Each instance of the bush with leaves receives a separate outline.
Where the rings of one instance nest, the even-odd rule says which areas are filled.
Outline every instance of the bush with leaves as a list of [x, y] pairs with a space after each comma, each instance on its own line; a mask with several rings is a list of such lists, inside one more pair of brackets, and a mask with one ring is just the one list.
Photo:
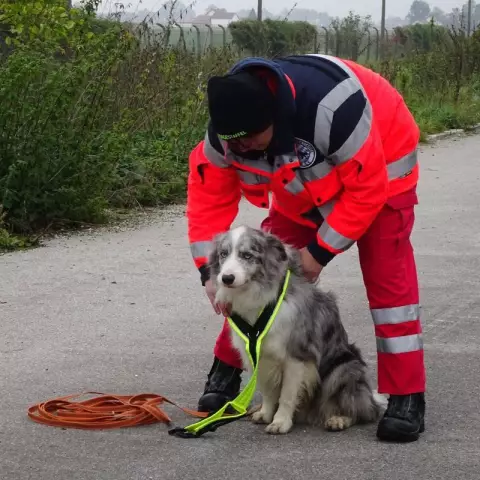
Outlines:
[[[379, 64], [370, 65], [389, 80], [404, 96], [424, 134], [433, 133], [447, 129], [458, 128], [468, 128], [480, 121], [480, 73], [478, 65], [480, 64], [480, 37], [475, 35], [467, 37], [464, 31], [451, 28], [437, 36], [435, 41], [419, 42], [418, 48], [405, 50], [401, 56], [391, 56]], [[424, 25], [419, 31], [427, 32], [430, 26]]]
[[194, 54], [159, 44], [143, 48], [132, 33], [116, 22], [100, 23], [83, 11], [84, 21], [81, 27], [90, 24], [95, 35], [86, 35], [72, 43], [71, 56], [59, 55], [53, 41], [51, 49], [34, 41], [17, 42], [9, 56], [3, 58], [0, 65], [0, 206], [3, 210], [3, 232], [31, 233], [43, 228], [103, 221], [108, 207], [159, 205], [184, 199], [188, 152], [204, 134], [207, 118], [204, 100], [205, 82], [211, 74], [225, 72], [232, 62], [233, 54], [229, 49], [214, 51], [200, 58]]
[[331, 24], [331, 28], [336, 33], [329, 38], [329, 46], [330, 50], [334, 51], [336, 55], [356, 61], [364, 54], [369, 46], [370, 36], [369, 32], [373, 24], [370, 16], [363, 17], [353, 12], [349, 12], [348, 16], [342, 19], [334, 19]]
[[401, 27], [395, 27], [394, 30], [392, 41], [396, 43], [398, 47], [401, 47], [403, 53], [413, 52], [416, 53], [422, 53], [430, 51], [439, 43], [449, 42], [450, 38], [449, 29], [443, 26], [434, 24], [433, 20], [427, 24], [417, 24]]
[[30, 49], [36, 49], [42, 51], [52, 51], [64, 53], [65, 48], [71, 49], [82, 45], [87, 40], [92, 38], [94, 34], [90, 27], [93, 16], [88, 12], [100, 3], [96, 0], [83, 0], [84, 8], [70, 8], [67, 0], [40, 0], [28, 2], [20, 2], [12, 0], [0, 0], [0, 24], [6, 26], [8, 33], [4, 40], [7, 45], [13, 45], [17, 47], [26, 46]]
[[297, 53], [304, 53], [313, 51], [315, 41], [317, 33], [316, 29], [311, 23], [300, 21], [291, 22], [268, 19], [262, 22], [254, 20], [244, 20], [236, 22], [232, 22], [229, 27], [234, 43], [239, 49], [247, 54], [258, 56], [274, 57]]

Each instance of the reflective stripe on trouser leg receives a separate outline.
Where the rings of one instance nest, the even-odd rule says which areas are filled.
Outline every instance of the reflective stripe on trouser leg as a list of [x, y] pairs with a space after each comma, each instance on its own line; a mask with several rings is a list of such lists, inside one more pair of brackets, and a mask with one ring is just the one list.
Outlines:
[[361, 266], [375, 330], [378, 365], [378, 389], [380, 393], [397, 394], [406, 394], [425, 391], [425, 373], [422, 329], [420, 319], [419, 296], [416, 268], [413, 249], [410, 242], [410, 235], [414, 222], [413, 205], [399, 209], [395, 209], [389, 206], [385, 207], [367, 232], [358, 243]]

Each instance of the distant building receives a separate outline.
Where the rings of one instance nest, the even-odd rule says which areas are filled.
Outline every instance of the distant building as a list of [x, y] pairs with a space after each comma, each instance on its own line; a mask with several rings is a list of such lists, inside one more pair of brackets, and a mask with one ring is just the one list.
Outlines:
[[239, 16], [234, 12], [228, 12], [227, 10], [221, 8], [213, 9], [207, 10], [206, 14], [198, 15], [187, 24], [194, 25], [203, 25], [218, 26], [222, 26], [227, 27], [230, 23], [235, 22], [239, 20]]
[[212, 26], [215, 25], [227, 26], [233, 22], [239, 21], [239, 16], [234, 12], [228, 12], [224, 9], [220, 9], [215, 11], [211, 17], [211, 22]]
[[198, 15], [192, 19], [190, 23], [196, 25], [211, 25], [211, 19], [208, 15], [204, 14], [200, 15]]

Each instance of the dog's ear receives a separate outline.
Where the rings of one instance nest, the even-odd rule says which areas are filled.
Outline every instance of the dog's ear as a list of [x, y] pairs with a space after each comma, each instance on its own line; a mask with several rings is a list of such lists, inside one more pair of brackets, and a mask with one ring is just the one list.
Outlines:
[[207, 261], [207, 266], [211, 273], [215, 274], [215, 275], [219, 273], [220, 269], [220, 253], [225, 240], [228, 235], [228, 232], [224, 232], [218, 234], [213, 237]]
[[267, 236], [267, 246], [269, 250], [275, 252], [276, 261], [282, 263], [288, 260], [287, 251], [286, 247], [278, 237], [274, 235], [269, 233]]
[[293, 273], [299, 276], [304, 275], [302, 262], [299, 250], [291, 246], [287, 245], [286, 248], [286, 252], [288, 260], [288, 267], [291, 271]]
[[212, 241], [212, 245], [209, 253], [207, 263], [207, 267], [211, 276], [216, 276], [220, 269], [219, 250], [222, 238], [223, 238], [223, 234], [215, 236]]

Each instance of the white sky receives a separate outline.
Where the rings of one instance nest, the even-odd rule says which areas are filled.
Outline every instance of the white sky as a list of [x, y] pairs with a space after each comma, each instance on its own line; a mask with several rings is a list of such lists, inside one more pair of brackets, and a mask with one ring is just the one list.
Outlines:
[[[297, 0], [297, 8], [308, 8], [326, 12], [332, 16], [346, 16], [350, 9], [361, 15], [371, 15], [374, 20], [379, 20], [381, 13], [381, 0], [339, 0], [335, 2], [324, 0]], [[197, 14], [202, 13], [208, 5], [212, 4], [230, 11], [245, 9], [256, 8], [257, 0], [196, 0], [193, 4], [193, 8]], [[123, 3], [127, 10], [133, 11], [137, 10], [159, 10], [166, 1], [156, 0], [103, 0], [103, 9], [108, 9], [108, 4]], [[386, 0], [386, 16], [396, 16], [405, 17], [413, 0]], [[273, 13], [279, 13], [283, 8], [291, 9], [295, 4], [296, 0], [263, 0], [263, 7]], [[460, 7], [468, 0], [427, 0], [431, 7], [437, 6], [448, 13], [455, 7]], [[187, 5], [192, 4], [193, 0], [182, 0]]]

